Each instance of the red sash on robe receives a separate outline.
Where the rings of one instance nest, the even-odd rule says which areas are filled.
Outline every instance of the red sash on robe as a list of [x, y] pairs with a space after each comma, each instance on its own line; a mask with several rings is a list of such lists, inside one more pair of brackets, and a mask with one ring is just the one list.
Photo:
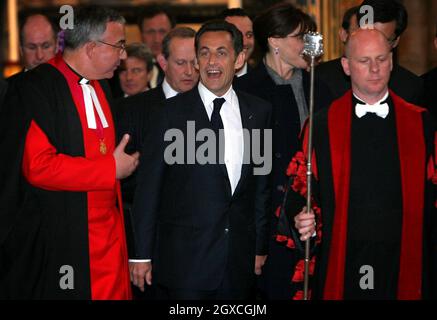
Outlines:
[[[426, 151], [423, 130], [422, 113], [424, 109], [409, 104], [390, 91], [395, 110], [400, 164], [401, 172], [403, 213], [400, 262], [397, 298], [401, 300], [412, 300], [421, 299], [422, 279], [422, 262], [424, 195], [426, 164]], [[343, 299], [344, 291], [344, 274], [346, 255], [347, 229], [348, 219], [351, 147], [352, 92], [350, 91], [341, 98], [337, 100], [331, 105], [328, 115], [328, 125], [335, 197], [335, 208], [334, 219], [325, 286], [323, 295], [323, 299], [338, 300]]]
[[[120, 185], [117, 181], [113, 190], [87, 191], [88, 205], [88, 225], [91, 295], [93, 300], [108, 299], [131, 299], [131, 292], [128, 265], [128, 260], [122, 206], [116, 206], [116, 201], [121, 204], [121, 194]], [[48, 62], [63, 74], [68, 84], [81, 121], [84, 140], [85, 157], [93, 159], [111, 157], [115, 147], [115, 136], [114, 127], [110, 110], [105, 94], [98, 81], [90, 81], [96, 92], [109, 126], [103, 129], [107, 150], [107, 155], [100, 154], [99, 136], [95, 130], [87, 128], [87, 123], [82, 89], [78, 84], [79, 76], [70, 69], [60, 54]], [[101, 121], [96, 116], [96, 122]]]

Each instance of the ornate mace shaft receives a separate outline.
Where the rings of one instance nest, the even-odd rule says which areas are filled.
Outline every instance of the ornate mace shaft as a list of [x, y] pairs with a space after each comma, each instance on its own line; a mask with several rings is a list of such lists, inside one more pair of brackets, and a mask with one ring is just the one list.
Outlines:
[[[311, 201], [312, 195], [312, 153], [313, 131], [314, 103], [314, 71], [316, 58], [324, 54], [323, 47], [323, 36], [318, 33], [310, 32], [304, 35], [304, 48], [303, 55], [304, 55], [310, 58], [310, 86], [309, 109], [308, 129], [307, 170], [306, 174], [307, 178], [307, 201], [306, 205], [308, 215], [311, 211], [312, 205]], [[304, 300], [308, 300], [309, 273], [310, 255], [310, 239], [308, 238], [305, 242], [304, 276]]]

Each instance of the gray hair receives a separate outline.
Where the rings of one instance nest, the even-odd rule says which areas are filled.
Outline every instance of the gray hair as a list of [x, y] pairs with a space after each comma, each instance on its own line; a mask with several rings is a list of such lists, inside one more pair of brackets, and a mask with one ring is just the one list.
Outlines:
[[126, 22], [123, 16], [111, 9], [98, 6], [88, 6], [80, 9], [75, 12], [74, 19], [74, 29], [66, 29], [64, 37], [65, 41], [65, 48], [74, 50], [82, 46], [89, 41], [95, 41], [99, 39], [106, 30], [106, 24], [110, 22], [116, 22], [122, 24]]

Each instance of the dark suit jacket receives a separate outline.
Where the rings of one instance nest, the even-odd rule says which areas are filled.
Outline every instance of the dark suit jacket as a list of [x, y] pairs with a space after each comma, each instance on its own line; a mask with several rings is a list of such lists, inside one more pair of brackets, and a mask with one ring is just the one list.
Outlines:
[[[389, 84], [389, 88], [406, 101], [416, 105], [423, 105], [424, 92], [423, 87], [423, 81], [416, 75], [394, 62]], [[341, 63], [341, 58], [339, 58], [334, 60], [328, 61], [317, 66], [315, 71], [318, 77], [320, 77], [329, 87], [334, 99], [337, 99], [343, 96], [351, 87], [350, 78], [344, 72]]]
[[141, 148], [144, 137], [143, 133], [147, 126], [148, 121], [151, 108], [154, 106], [161, 104], [165, 101], [165, 96], [161, 84], [155, 88], [139, 94], [125, 98], [122, 98], [117, 101], [117, 107], [116, 116], [118, 120], [118, 135], [120, 139], [124, 133], [129, 133], [131, 138], [127, 149], [133, 152], [141, 150]]
[[[125, 149], [127, 153], [131, 154], [137, 151], [141, 151], [145, 131], [149, 125], [150, 110], [162, 104], [165, 100], [165, 96], [161, 84], [158, 87], [136, 95], [125, 98], [118, 99], [116, 107], [117, 131], [118, 142], [122, 137], [126, 133], [130, 135], [130, 140]], [[124, 206], [125, 220], [125, 225], [127, 240], [129, 255], [133, 257], [136, 256], [136, 251], [134, 237], [134, 231], [132, 223], [133, 219], [131, 209], [137, 183], [137, 170], [133, 174], [126, 178], [121, 180], [122, 197]], [[142, 160], [140, 155], [140, 161]]]
[[[130, 135], [130, 140], [125, 150], [127, 153], [131, 154], [137, 151], [141, 151], [145, 131], [149, 125], [150, 110], [155, 107], [160, 105], [165, 101], [165, 97], [161, 84], [158, 87], [136, 95], [120, 99], [117, 102], [117, 109], [116, 113], [117, 123], [117, 134], [119, 142], [122, 137], [126, 133]], [[125, 179], [122, 180], [123, 201], [132, 204], [136, 185], [136, 172], [134, 174]]]
[[425, 95], [424, 101], [424, 105], [429, 111], [436, 121], [437, 119], [437, 68], [435, 68], [425, 74], [421, 76], [424, 81]]
[[[167, 100], [164, 106], [155, 110], [143, 147], [133, 211], [135, 220], [136, 244], [140, 258], [152, 258], [155, 283], [161, 284], [171, 288], [198, 290], [216, 290], [226, 275], [234, 287], [245, 290], [253, 286], [255, 280], [254, 271], [255, 255], [267, 255], [269, 216], [267, 212], [269, 193], [267, 176], [253, 174], [254, 165], [252, 160], [247, 164], [243, 164], [240, 180], [232, 196], [225, 165], [220, 164], [181, 164], [167, 165], [164, 160], [164, 151], [171, 142], [164, 141], [164, 134], [169, 128], [181, 130], [187, 138], [187, 121], [195, 121], [195, 132], [205, 128], [212, 128], [196, 85], [192, 90]], [[255, 97], [237, 91], [239, 102], [243, 128], [252, 129], [263, 129], [268, 128], [271, 110], [269, 104]], [[196, 150], [204, 142], [196, 141]], [[195, 143], [191, 140], [187, 143]]]

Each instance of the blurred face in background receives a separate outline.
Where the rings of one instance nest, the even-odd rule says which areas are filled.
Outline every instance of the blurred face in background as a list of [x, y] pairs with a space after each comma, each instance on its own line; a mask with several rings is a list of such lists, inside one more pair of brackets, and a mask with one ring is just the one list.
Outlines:
[[225, 18], [226, 21], [236, 26], [238, 30], [242, 33], [243, 37], [243, 48], [245, 55], [245, 61], [247, 62], [252, 54], [254, 49], [255, 39], [254, 40], [253, 26], [252, 22], [250, 18], [245, 16], [230, 16]]
[[166, 14], [162, 13], [150, 18], [144, 19], [142, 23], [142, 40], [151, 50], [155, 58], [162, 52], [162, 40], [172, 28], [171, 23], [169, 19]]
[[196, 57], [195, 53], [194, 38], [185, 38], [173, 37], [169, 43], [169, 56], [167, 60], [162, 54], [158, 57], [158, 61], [165, 74], [165, 78], [172, 88], [179, 93], [191, 90], [197, 83], [199, 78], [199, 74], [197, 69], [195, 69], [195, 61]]
[[131, 56], [124, 60], [120, 68], [119, 74], [120, 84], [122, 90], [125, 94], [130, 96], [146, 91], [150, 87], [148, 87], [151, 76], [151, 72], [148, 72], [146, 62], [143, 60], [133, 56]]
[[28, 18], [22, 30], [22, 36], [23, 42], [21, 45], [21, 51], [24, 67], [30, 70], [41, 64], [46, 62], [55, 56], [58, 48], [57, 44], [57, 40], [51, 25], [47, 18], [41, 15], [36, 15]]

